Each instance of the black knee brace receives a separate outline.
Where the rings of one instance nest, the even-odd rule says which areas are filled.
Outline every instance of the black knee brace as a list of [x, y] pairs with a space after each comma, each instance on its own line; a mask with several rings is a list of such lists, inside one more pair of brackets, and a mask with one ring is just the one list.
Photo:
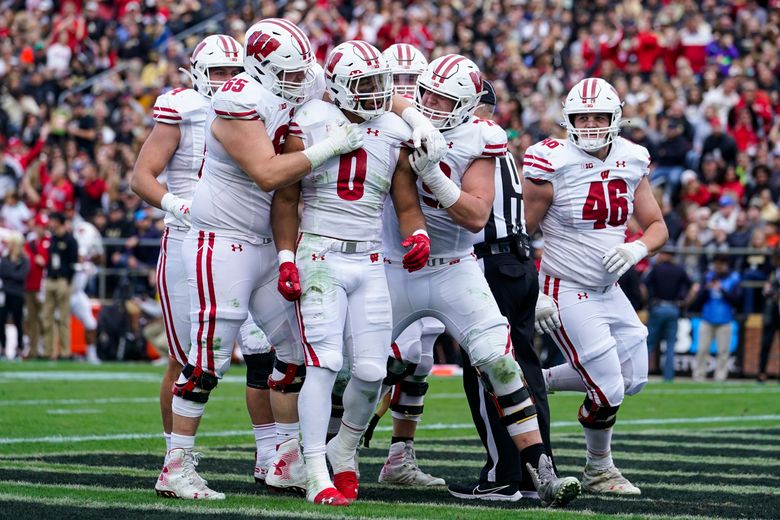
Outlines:
[[408, 376], [413, 375], [417, 367], [417, 364], [405, 362], [397, 359], [389, 355], [387, 362], [387, 367], [386, 376], [383, 381], [383, 385], [389, 386], [393, 386], [399, 383]]
[[594, 402], [588, 397], [586, 397], [583, 404], [580, 408], [578, 415], [578, 419], [583, 427], [593, 429], [606, 429], [612, 427], [616, 421], [616, 415], [620, 405], [614, 406], [602, 406]]
[[268, 353], [260, 354], [245, 355], [244, 359], [247, 367], [246, 380], [247, 387], [262, 390], [269, 390], [268, 380], [273, 371], [275, 355], [272, 351]]
[[522, 422], [537, 415], [537, 411], [533, 403], [519, 410], [511, 411], [507, 415], [506, 410], [516, 406], [529, 399], [534, 403], [526, 386], [524, 386], [505, 395], [497, 395], [488, 375], [484, 372], [478, 370], [478, 374], [486, 391], [491, 397], [499, 415], [501, 424], [507, 426], [516, 423]]
[[293, 393], [300, 392], [305, 378], [306, 369], [304, 365], [296, 365], [286, 363], [277, 359], [274, 366], [274, 372], [278, 372], [282, 374], [281, 379], [274, 379], [273, 372], [268, 380], [268, 384], [271, 390], [277, 391], [283, 393]]
[[[182, 384], [175, 382], [172, 388], [173, 395], [195, 402], [204, 403], [208, 401], [211, 390], [216, 387], [219, 381], [215, 374], [203, 371], [201, 367], [196, 367], [188, 364], [182, 369], [182, 373], [188, 380]], [[200, 391], [195, 391], [196, 387]]]
[[[396, 389], [402, 394], [412, 397], [417, 397], [422, 398], [426, 394], [429, 386], [428, 382], [424, 382], [402, 380]], [[390, 409], [395, 412], [404, 414], [406, 416], [419, 416], [423, 414], [424, 404], [414, 405], [400, 403], [401, 399], [399, 394], [398, 398], [394, 399], [391, 404]], [[418, 400], [422, 403], [422, 399]]]

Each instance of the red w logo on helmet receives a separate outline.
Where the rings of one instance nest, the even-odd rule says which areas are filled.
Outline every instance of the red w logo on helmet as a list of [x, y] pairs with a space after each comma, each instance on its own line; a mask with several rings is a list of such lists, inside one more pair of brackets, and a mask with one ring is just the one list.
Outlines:
[[256, 32], [249, 36], [247, 47], [247, 54], [255, 56], [257, 58], [267, 58], [270, 54], [281, 46], [280, 42], [266, 33], [260, 32]]

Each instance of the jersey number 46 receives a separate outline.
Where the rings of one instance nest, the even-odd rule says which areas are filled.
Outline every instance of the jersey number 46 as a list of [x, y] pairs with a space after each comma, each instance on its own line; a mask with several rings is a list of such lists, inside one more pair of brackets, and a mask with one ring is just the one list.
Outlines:
[[626, 182], [622, 179], [614, 179], [606, 182], [595, 181], [590, 183], [588, 195], [582, 210], [582, 220], [593, 221], [593, 229], [604, 229], [608, 225], [614, 227], [621, 226], [627, 221], [629, 208], [628, 203], [628, 188]]

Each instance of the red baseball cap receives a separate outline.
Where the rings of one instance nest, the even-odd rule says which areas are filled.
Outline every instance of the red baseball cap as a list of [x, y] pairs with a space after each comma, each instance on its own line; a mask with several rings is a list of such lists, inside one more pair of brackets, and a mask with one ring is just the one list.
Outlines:
[[40, 213], [35, 216], [33, 225], [36, 226], [43, 227], [47, 227], [49, 222], [49, 218], [46, 214]]

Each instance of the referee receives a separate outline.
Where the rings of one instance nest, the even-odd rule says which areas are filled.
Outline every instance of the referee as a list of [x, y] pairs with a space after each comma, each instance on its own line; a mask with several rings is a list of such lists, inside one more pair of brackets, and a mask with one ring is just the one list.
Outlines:
[[[530, 254], [529, 238], [525, 231], [522, 200], [522, 178], [517, 169], [512, 154], [508, 153], [496, 161], [496, 193], [492, 212], [474, 250], [478, 258], [483, 259], [485, 276], [501, 311], [509, 320], [515, 356], [524, 374], [526, 383], [536, 406], [540, 432], [548, 455], [552, 455], [550, 443], [550, 415], [540, 362], [532, 347], [533, 341], [535, 306], [539, 288], [536, 268]], [[467, 354], [463, 352], [463, 383], [473, 420], [487, 453], [487, 460], [477, 481], [467, 484], [451, 484], [448, 488], [452, 495], [464, 499], [472, 499], [516, 501], [523, 497], [534, 498], [538, 497], [530, 477], [511, 438], [501, 424], [495, 407], [490, 404], [490, 397], [485, 391], [475, 369], [470, 365]], [[495, 90], [489, 82], [484, 81], [485, 94], [480, 99], [481, 104], [476, 113], [482, 119], [491, 120], [496, 106]]]

